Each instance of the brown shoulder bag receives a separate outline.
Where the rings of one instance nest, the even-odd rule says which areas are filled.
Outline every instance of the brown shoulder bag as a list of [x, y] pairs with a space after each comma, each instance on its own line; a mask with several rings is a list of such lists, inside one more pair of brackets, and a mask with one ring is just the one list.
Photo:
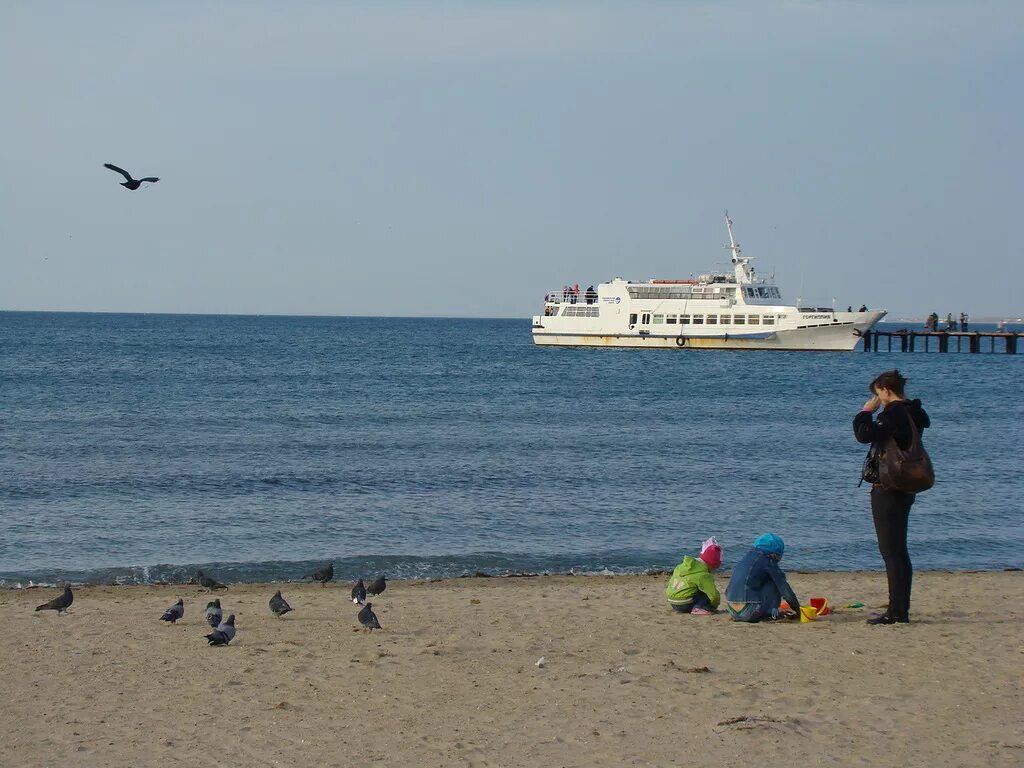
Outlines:
[[889, 438], [879, 457], [879, 482], [885, 489], [909, 493], [917, 493], [928, 490], [934, 485], [935, 477], [932, 462], [920, 439], [920, 434], [911, 414], [907, 412], [911, 428], [911, 442], [907, 450], [903, 450], [897, 444], [893, 435]]

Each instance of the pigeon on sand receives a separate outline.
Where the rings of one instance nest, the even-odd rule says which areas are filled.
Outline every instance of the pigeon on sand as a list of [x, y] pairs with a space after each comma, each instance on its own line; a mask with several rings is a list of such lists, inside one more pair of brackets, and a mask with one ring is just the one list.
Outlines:
[[208, 641], [208, 644], [213, 646], [228, 645], [234, 638], [236, 633], [235, 626], [235, 615], [231, 614], [226, 621], [219, 624], [217, 628], [205, 636]]
[[363, 627], [372, 631], [374, 629], [382, 629], [380, 624], [376, 615], [372, 610], [372, 603], [366, 603], [358, 614], [358, 620]]
[[227, 589], [227, 586], [206, 575], [201, 570], [196, 573], [193, 582], [197, 583], [208, 590]]
[[211, 628], [216, 629], [221, 622], [223, 615], [219, 598], [207, 603], [206, 610], [206, 620]]
[[362, 605], [366, 598], [366, 594], [367, 594], [363, 579], [360, 578], [351, 590], [351, 595], [353, 603]]
[[160, 180], [156, 177], [147, 177], [136, 180], [126, 171], [112, 164], [106, 163], [104, 167], [119, 173], [125, 177], [126, 181], [119, 184], [122, 186], [133, 191], [138, 189], [144, 181], [154, 183]]
[[59, 614], [63, 614], [71, 605], [73, 601], [73, 594], [69, 585], [66, 585], [62, 594], [46, 603], [36, 607], [34, 611], [51, 610], [56, 610]]
[[333, 563], [330, 563], [323, 568], [317, 570], [302, 578], [311, 578], [316, 581], [320, 582], [324, 585], [333, 579], [334, 573]]
[[272, 612], [279, 618], [285, 614], [292, 611], [293, 609], [283, 597], [279, 589], [270, 600], [269, 605]]
[[371, 595], [378, 595], [384, 592], [386, 588], [386, 581], [385, 576], [382, 575], [373, 582], [367, 589], [367, 593]]
[[183, 618], [184, 610], [183, 600], [179, 598], [176, 603], [166, 610], [161, 617], [161, 621], [169, 622], [173, 625], [178, 620]]

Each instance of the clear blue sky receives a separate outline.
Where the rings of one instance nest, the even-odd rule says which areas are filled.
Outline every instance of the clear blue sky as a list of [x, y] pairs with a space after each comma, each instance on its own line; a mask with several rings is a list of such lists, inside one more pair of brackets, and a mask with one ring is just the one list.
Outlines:
[[[610, 278], [683, 277], [725, 264], [723, 210], [729, 208], [741, 244], [763, 273], [774, 272], [788, 299], [889, 308], [895, 316], [966, 311], [975, 316], [1024, 313], [1021, 222], [1024, 197], [1024, 2], [953, 2], [444, 2], [8, 2], [0, 5], [0, 179], [0, 309], [526, 317], [537, 312], [543, 293], [570, 281], [586, 285]], [[104, 162], [162, 180], [137, 192], [126, 191]]]

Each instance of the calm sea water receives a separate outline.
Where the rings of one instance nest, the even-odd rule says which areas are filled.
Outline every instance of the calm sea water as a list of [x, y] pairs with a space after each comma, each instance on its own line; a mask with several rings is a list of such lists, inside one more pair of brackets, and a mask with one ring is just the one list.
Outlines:
[[332, 559], [340, 579], [384, 571], [395, 578], [526, 571], [638, 571], [670, 567], [712, 533], [724, 544], [728, 567], [760, 532], [773, 529], [785, 538], [790, 569], [880, 568], [865, 488], [856, 487], [864, 449], [853, 441], [850, 423], [876, 373], [896, 365], [909, 376], [911, 395], [923, 398], [935, 426], [925, 434], [940, 480], [913, 506], [911, 552], [917, 568], [985, 569], [1022, 566], [1024, 481], [1021, 477], [1024, 354], [760, 353], [537, 349], [531, 345], [529, 321], [479, 320], [0, 313], [0, 583], [181, 580], [199, 565], [226, 580], [293, 579]]

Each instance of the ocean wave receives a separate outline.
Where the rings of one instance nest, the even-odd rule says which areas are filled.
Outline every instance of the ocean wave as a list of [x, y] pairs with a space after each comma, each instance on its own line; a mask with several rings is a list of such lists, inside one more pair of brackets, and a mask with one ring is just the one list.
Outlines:
[[[447, 579], [474, 576], [524, 576], [562, 574], [587, 575], [620, 575], [658, 572], [673, 567], [665, 562], [653, 563], [624, 552], [587, 557], [512, 555], [492, 553], [480, 553], [475, 555], [426, 557], [385, 555], [338, 558], [334, 560], [335, 581], [344, 582], [384, 574], [390, 579], [401, 580]], [[23, 588], [61, 584], [104, 585], [186, 584], [199, 569], [225, 583], [252, 583], [297, 582], [329, 560], [278, 561], [247, 562], [216, 562], [181, 564], [162, 564], [84, 569], [44, 569], [23, 573], [0, 573], [0, 588]]]

